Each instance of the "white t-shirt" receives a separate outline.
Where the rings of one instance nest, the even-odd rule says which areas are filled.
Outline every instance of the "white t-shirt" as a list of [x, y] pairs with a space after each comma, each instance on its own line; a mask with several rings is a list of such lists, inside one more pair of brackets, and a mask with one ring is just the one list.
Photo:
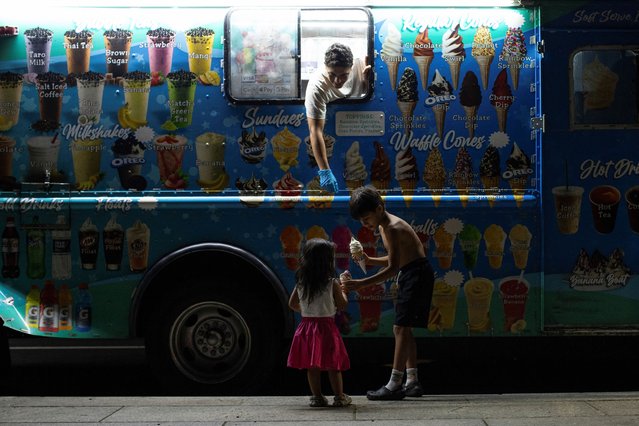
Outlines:
[[296, 287], [296, 290], [300, 299], [300, 309], [302, 317], [333, 317], [336, 313], [336, 307], [333, 294], [333, 278], [328, 283], [328, 284], [322, 292], [314, 297], [312, 303], [308, 304], [306, 300], [301, 300], [301, 292]]
[[365, 82], [362, 78], [363, 62], [358, 58], [354, 62], [348, 79], [342, 87], [338, 89], [333, 85], [324, 71], [318, 71], [312, 76], [308, 83], [305, 96], [305, 105], [307, 118], [320, 119], [326, 119], [327, 104], [335, 100], [347, 97], [360, 96], [364, 94], [366, 89]]

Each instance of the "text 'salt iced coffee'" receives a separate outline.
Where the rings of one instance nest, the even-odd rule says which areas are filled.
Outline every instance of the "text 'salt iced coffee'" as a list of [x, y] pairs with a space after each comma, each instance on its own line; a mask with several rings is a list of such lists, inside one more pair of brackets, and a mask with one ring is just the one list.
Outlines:
[[127, 247], [128, 251], [129, 265], [132, 272], [141, 272], [147, 269], [148, 261], [150, 238], [150, 231], [147, 225], [138, 220], [131, 226], [133, 227], [127, 228], [126, 233]]
[[49, 71], [50, 55], [53, 33], [52, 31], [44, 28], [36, 27], [37, 28], [27, 29], [24, 33], [27, 58], [27, 65], [28, 73], [42, 74]]
[[40, 119], [46, 122], [55, 123], [60, 123], [62, 108], [63, 93], [66, 87], [65, 78], [62, 74], [51, 72], [37, 75], [36, 84], [38, 92], [40, 113]]
[[111, 73], [113, 77], [120, 77], [128, 72], [128, 67], [132, 37], [132, 32], [124, 29], [112, 29], [104, 32], [104, 36], [106, 59], [106, 72]]
[[22, 74], [11, 72], [0, 72], [0, 131], [5, 131], [18, 124], [20, 112], [20, 107], [23, 83], [23, 78]]
[[78, 32], [74, 30], [70, 30], [64, 33], [64, 46], [66, 51], [67, 69], [69, 74], [81, 74], [89, 71], [91, 50], [93, 46], [93, 33], [85, 30]]
[[122, 226], [117, 222], [115, 213], [112, 213], [110, 220], [108, 221], [103, 230], [103, 240], [106, 269], [109, 271], [116, 271], [120, 269], [124, 243], [124, 231]]

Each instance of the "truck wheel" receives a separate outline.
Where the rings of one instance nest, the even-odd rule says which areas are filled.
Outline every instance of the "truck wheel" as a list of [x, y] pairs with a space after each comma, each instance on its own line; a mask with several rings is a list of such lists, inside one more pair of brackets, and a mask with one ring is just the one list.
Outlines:
[[274, 324], [269, 311], [256, 300], [249, 299], [245, 293], [233, 292], [238, 296], [232, 297], [218, 289], [207, 289], [185, 294], [177, 301], [174, 296], [165, 300], [154, 311], [146, 328], [146, 347], [148, 360], [157, 377], [171, 392], [227, 394], [242, 394], [255, 391], [265, 381], [275, 364], [278, 352], [277, 345], [282, 339], [269, 325]]

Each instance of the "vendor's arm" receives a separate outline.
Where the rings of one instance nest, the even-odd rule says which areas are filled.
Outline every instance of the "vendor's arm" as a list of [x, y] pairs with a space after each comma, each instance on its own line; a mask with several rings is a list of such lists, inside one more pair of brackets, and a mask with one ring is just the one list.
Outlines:
[[312, 152], [320, 170], [330, 169], [328, 161], [325, 142], [323, 136], [324, 132], [325, 120], [323, 119], [311, 118], [307, 118], [310, 136]]

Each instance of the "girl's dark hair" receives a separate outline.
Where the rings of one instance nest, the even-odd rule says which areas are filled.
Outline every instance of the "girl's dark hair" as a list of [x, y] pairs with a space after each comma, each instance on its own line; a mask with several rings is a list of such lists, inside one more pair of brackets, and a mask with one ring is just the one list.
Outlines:
[[359, 220], [364, 216], [375, 211], [379, 205], [384, 206], [384, 202], [379, 193], [374, 187], [367, 185], [367, 186], [358, 188], [353, 191], [349, 203], [349, 208], [351, 216], [354, 220]]
[[353, 67], [353, 55], [351, 49], [347, 46], [343, 44], [339, 43], [334, 43], [326, 50], [325, 55], [324, 64], [329, 67]]
[[319, 238], [313, 238], [305, 242], [302, 250], [302, 254], [300, 258], [300, 265], [296, 273], [296, 284], [300, 290], [300, 299], [304, 299], [309, 303], [325, 289], [329, 280], [335, 276], [334, 249], [334, 245], [329, 241]]

